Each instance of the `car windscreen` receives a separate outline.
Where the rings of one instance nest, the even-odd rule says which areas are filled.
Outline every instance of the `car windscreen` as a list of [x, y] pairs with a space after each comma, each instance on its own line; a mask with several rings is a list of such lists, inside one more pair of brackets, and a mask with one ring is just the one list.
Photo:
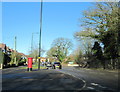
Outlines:
[[54, 62], [54, 64], [61, 64], [58, 62]]

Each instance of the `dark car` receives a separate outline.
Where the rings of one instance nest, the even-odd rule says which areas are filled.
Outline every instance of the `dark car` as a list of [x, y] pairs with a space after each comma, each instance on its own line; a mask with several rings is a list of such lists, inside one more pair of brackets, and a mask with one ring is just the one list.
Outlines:
[[53, 62], [52, 65], [52, 69], [62, 69], [62, 66], [60, 62]]

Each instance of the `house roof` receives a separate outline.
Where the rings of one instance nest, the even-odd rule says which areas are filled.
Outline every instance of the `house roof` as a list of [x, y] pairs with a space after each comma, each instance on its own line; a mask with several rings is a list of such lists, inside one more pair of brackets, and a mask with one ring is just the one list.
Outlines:
[[41, 59], [47, 59], [45, 57], [41, 57]]
[[28, 57], [28, 55], [26, 55], [23, 53], [17, 53], [23, 56]]
[[[6, 45], [7, 44], [1, 43], [0, 42], [0, 47], [1, 49], [5, 49], [5, 45], [6, 46], [6, 49], [12, 51], [10, 52], [15, 52], [15, 50], [11, 49], [7, 46]], [[28, 55], [23, 54], [25, 53], [20, 53], [16, 51], [17, 53], [23, 56], [28, 57]]]
[[12, 50], [7, 46], [5, 45], [7, 44], [1, 43], [0, 42], [0, 47], [1, 49], [5, 49], [6, 47], [6, 50]]

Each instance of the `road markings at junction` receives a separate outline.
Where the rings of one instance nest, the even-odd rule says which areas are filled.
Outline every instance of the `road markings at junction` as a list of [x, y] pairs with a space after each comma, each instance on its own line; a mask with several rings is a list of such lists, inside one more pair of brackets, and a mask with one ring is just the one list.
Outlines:
[[97, 86], [99, 84], [94, 83], [91, 83], [91, 85]]
[[[89, 83], [93, 86], [95, 86], [95, 89], [101, 89], [101, 92], [103, 90], [110, 90], [114, 91], [114, 90], [104, 86], [102, 86], [99, 84], [93, 83]], [[99, 92], [100, 90], [95, 90]], [[90, 90], [90, 87], [86, 87], [89, 88]]]
[[94, 90], [96, 88], [90, 87], [86, 87], [89, 89]]
[[84, 83], [83, 87], [77, 90], [83, 90], [86, 86], [86, 81], [73, 75], [72, 74], [61, 71], [59, 71], [59, 72], [67, 74], [74, 77], [75, 78], [79, 79], [80, 80]]

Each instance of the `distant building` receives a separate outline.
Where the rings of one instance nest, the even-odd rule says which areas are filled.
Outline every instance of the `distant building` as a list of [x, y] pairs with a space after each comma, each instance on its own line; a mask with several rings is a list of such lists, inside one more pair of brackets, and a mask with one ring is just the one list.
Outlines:
[[41, 59], [41, 62], [46, 62], [46, 58], [45, 57], [41, 57], [40, 61]]

